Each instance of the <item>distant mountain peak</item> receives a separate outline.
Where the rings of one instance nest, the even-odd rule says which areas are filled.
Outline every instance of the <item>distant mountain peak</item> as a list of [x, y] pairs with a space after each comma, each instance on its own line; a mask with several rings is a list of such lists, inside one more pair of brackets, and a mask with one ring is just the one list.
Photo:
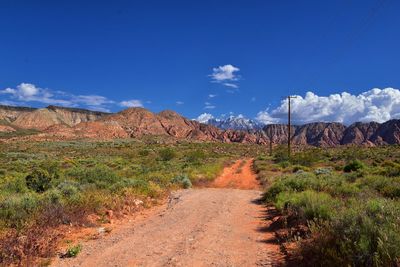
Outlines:
[[241, 114], [235, 116], [233, 115], [228, 116], [230, 117], [222, 118], [215, 118], [211, 115], [212, 116], [207, 116], [211, 114], [202, 114], [197, 120], [202, 123], [209, 124], [207, 125], [212, 125], [221, 129], [226, 130], [230, 129], [231, 130], [236, 130], [253, 131], [262, 129], [264, 125], [254, 120], [246, 118], [246, 117]]

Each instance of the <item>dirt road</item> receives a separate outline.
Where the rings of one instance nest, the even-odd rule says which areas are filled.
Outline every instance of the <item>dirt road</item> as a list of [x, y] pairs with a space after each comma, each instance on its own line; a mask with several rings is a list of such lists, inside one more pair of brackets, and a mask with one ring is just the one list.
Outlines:
[[[76, 259], [60, 259], [54, 262], [53, 266], [204, 266], [273, 266], [282, 258], [272, 232], [268, 230], [269, 222], [264, 220], [267, 210], [257, 202], [261, 192], [256, 190], [250, 190], [211, 188], [203, 188], [178, 191], [172, 194], [167, 204], [152, 211], [147, 215], [137, 219], [98, 240], [89, 241], [83, 244], [83, 249]], [[251, 159], [244, 162], [237, 162], [231, 167], [226, 169], [221, 177], [214, 182], [216, 186], [220, 187], [232, 177], [233, 182], [228, 182], [229, 187], [252, 188], [257, 184], [255, 177], [251, 170]], [[242, 180], [236, 178], [242, 173]]]

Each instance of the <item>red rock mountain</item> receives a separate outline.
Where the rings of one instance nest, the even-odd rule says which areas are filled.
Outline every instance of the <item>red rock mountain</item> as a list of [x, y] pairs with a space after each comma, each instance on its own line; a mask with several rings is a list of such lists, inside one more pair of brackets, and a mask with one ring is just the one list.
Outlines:
[[106, 113], [81, 109], [60, 107], [54, 106], [49, 106], [46, 108], [37, 109], [24, 107], [20, 107], [0, 106], [0, 124], [9, 126], [15, 129], [29, 129], [44, 130], [54, 125], [62, 125], [73, 126], [83, 122], [95, 121], [109, 113]]
[[[211, 141], [266, 144], [286, 144], [288, 139], [288, 127], [283, 124], [273, 124], [265, 126], [262, 130], [249, 132], [250, 131], [222, 130], [210, 125], [203, 124], [186, 118], [173, 111], [163, 111], [159, 113], [153, 113], [143, 108], [130, 108], [114, 114], [79, 109], [51, 106], [41, 109], [0, 106], [0, 132], [17, 132], [24, 129], [37, 129], [38, 133], [25, 138], [35, 140], [43, 140], [47, 139], [58, 140], [83, 138], [98, 139], [129, 138], [139, 138], [147, 135], [154, 136], [160, 136], [200, 141]], [[292, 144], [300, 146], [332, 147], [340, 145], [348, 145], [352, 144], [368, 146], [390, 144], [400, 144], [400, 120], [392, 120], [381, 124], [376, 122], [364, 123], [357, 122], [347, 127], [340, 123], [313, 123], [297, 126], [292, 126], [291, 131]]]

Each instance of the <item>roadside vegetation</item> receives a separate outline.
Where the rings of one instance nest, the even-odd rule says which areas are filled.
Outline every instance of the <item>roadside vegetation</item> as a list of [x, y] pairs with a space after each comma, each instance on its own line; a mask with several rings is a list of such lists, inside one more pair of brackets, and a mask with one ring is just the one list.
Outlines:
[[272, 157], [266, 156], [259, 156], [255, 162], [254, 167], [260, 178], [267, 188], [264, 195], [264, 200], [268, 203], [274, 205], [280, 214], [279, 218], [275, 223], [277, 234], [283, 243], [290, 260], [306, 266], [399, 266], [400, 262], [400, 147], [396, 146], [370, 148], [350, 147], [331, 149], [322, 149], [312, 148], [295, 153], [289, 160], [284, 147], [277, 148]]
[[[58, 142], [14, 142], [0, 144], [0, 266], [12, 263], [25, 264], [37, 262], [39, 258], [44, 260], [54, 255], [58, 243], [63, 236], [63, 227], [74, 226], [93, 227], [110, 219], [110, 213], [117, 217], [157, 203], [172, 189], [188, 188], [194, 185], [207, 183], [217, 176], [227, 162], [245, 156], [255, 156], [261, 148], [257, 146], [223, 144], [215, 143], [169, 143], [162, 140], [151, 138], [140, 140], [118, 140], [110, 142], [92, 142], [80, 141]], [[73, 244], [68, 250], [68, 256], [72, 257], [79, 253], [81, 247]]]

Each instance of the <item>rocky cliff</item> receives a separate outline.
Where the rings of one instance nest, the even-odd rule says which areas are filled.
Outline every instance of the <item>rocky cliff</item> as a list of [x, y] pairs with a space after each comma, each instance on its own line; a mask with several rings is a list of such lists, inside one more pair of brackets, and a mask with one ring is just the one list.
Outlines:
[[86, 122], [95, 121], [108, 114], [106, 113], [81, 109], [60, 107], [54, 106], [49, 106], [45, 108], [37, 109], [34, 108], [22, 107], [0, 106], [0, 118], [2, 126], [6, 124], [10, 127], [16, 129], [28, 129], [45, 130], [51, 126], [61, 124], [71, 126], [77, 125], [82, 122]]
[[[23, 137], [38, 140], [49, 139], [67, 139], [86, 138], [101, 139], [124, 138], [139, 138], [147, 135], [156, 136], [172, 137], [176, 139], [184, 139], [200, 141], [212, 141], [263, 144], [286, 144], [288, 140], [288, 129], [286, 124], [275, 124], [267, 125], [263, 129], [255, 131], [226, 130], [210, 125], [203, 124], [186, 118], [175, 112], [170, 110], [154, 113], [142, 108], [131, 108], [112, 114], [86, 110], [51, 106], [41, 109], [21, 108], [0, 106], [0, 132], [12, 132], [21, 129], [33, 129], [40, 130], [39, 134]], [[291, 127], [291, 138], [293, 145], [302, 146], [334, 147], [341, 145], [364, 145], [369, 146], [391, 144], [400, 144], [400, 120], [391, 120], [381, 124], [376, 122], [362, 123], [358, 122], [348, 126], [338, 123], [327, 123], [323, 122], [313, 123]]]

